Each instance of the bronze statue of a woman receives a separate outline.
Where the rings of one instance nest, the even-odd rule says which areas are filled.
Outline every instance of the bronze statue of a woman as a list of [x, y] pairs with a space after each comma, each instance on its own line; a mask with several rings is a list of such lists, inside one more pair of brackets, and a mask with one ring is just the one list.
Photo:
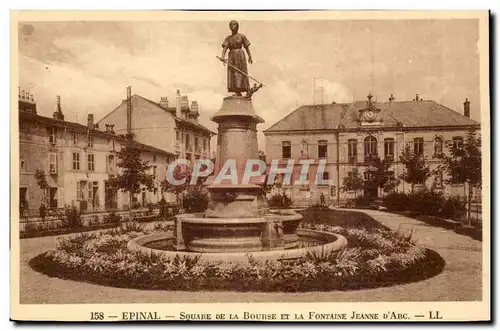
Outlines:
[[222, 53], [219, 59], [224, 62], [226, 62], [225, 57], [227, 51], [229, 48], [229, 52], [227, 62], [228, 66], [227, 77], [227, 86], [228, 92], [232, 92], [237, 96], [241, 96], [241, 92], [250, 92], [250, 87], [245, 52], [248, 54], [248, 63], [252, 64], [253, 62], [252, 56], [250, 52], [250, 42], [245, 35], [238, 33], [239, 25], [237, 21], [233, 20], [228, 24], [232, 34], [225, 38], [222, 44]]

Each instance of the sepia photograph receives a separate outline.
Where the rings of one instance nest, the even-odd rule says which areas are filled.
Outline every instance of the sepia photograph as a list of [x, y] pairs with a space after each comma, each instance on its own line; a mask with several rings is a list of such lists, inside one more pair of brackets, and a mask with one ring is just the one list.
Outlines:
[[253, 12], [143, 11], [101, 12], [11, 11], [11, 320], [120, 322], [127, 321], [282, 321], [294, 322], [490, 321], [490, 180], [489, 11], [365, 11]]

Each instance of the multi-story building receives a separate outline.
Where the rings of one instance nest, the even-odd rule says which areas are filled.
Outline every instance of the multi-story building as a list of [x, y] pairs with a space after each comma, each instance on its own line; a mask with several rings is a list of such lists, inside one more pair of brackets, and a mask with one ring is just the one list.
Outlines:
[[[369, 175], [366, 170], [370, 158], [377, 156], [383, 159], [392, 159], [391, 176], [398, 179], [405, 170], [398, 157], [408, 143], [415, 154], [423, 154], [432, 171], [436, 170], [440, 162], [437, 156], [447, 152], [447, 144], [463, 145], [468, 129], [480, 129], [480, 124], [470, 118], [470, 102], [465, 99], [463, 115], [434, 101], [421, 99], [418, 94], [414, 100], [397, 102], [392, 94], [387, 102], [372, 102], [372, 96], [368, 94], [368, 100], [349, 103], [338, 103], [301, 106], [265, 131], [267, 163], [274, 159], [279, 159], [283, 168], [290, 159], [295, 159], [293, 180], [300, 176], [300, 159], [314, 159], [309, 171], [309, 185], [293, 186], [289, 187], [296, 202], [308, 203], [318, 201], [321, 193], [334, 204], [340, 204], [344, 199], [353, 197], [353, 193], [342, 189], [342, 181], [355, 167], [364, 178]], [[463, 185], [443, 185], [444, 174], [439, 173], [420, 185], [443, 190], [445, 194], [463, 194]], [[315, 177], [321, 160], [326, 163], [322, 180], [328, 180], [329, 184], [315, 185]], [[402, 181], [395, 190], [406, 191], [411, 190], [411, 185]], [[364, 193], [374, 196], [383, 193], [376, 190]]]
[[127, 98], [116, 108], [99, 121], [99, 125], [114, 125], [114, 130], [120, 134], [131, 133], [135, 141], [152, 146], [180, 157], [190, 160], [210, 158], [210, 139], [215, 133], [198, 123], [199, 111], [198, 101], [192, 101], [190, 105], [187, 95], [181, 96], [179, 89], [176, 94], [175, 105], [171, 106], [167, 97], [162, 97], [158, 103], [136, 94], [132, 95], [130, 86], [127, 90]]
[[[60, 208], [74, 203], [81, 211], [101, 211], [109, 209], [125, 209], [130, 205], [128, 195], [117, 192], [107, 185], [108, 176], [119, 173], [116, 154], [127, 141], [125, 137], [115, 133], [112, 125], [106, 126], [106, 131], [100, 131], [98, 125], [94, 124], [93, 115], [88, 113], [87, 126], [76, 123], [65, 121], [58, 95], [57, 100], [57, 108], [52, 118], [38, 115], [35, 102], [32, 95], [24, 91], [19, 96], [19, 132], [20, 204], [27, 204], [27, 208], [37, 210], [43, 201], [48, 208]], [[151, 193], [145, 190], [135, 198], [138, 205], [144, 205], [150, 202], [156, 202], [161, 199], [160, 181], [165, 178], [168, 164], [175, 159], [175, 155], [155, 147], [132, 141], [133, 145], [141, 150], [141, 158], [147, 160], [152, 165], [151, 172], [156, 176], [156, 188]], [[39, 187], [35, 174], [36, 170], [43, 170], [49, 189], [43, 190]]]

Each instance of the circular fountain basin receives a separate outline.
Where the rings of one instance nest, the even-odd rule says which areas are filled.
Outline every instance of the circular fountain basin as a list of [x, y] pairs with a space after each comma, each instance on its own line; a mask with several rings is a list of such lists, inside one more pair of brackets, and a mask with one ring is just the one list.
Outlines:
[[[199, 261], [212, 262], [243, 262], [247, 261], [249, 256], [258, 261], [275, 260], [282, 260], [297, 259], [306, 256], [307, 252], [314, 253], [326, 253], [338, 251], [347, 245], [347, 239], [338, 234], [328, 232], [300, 229], [295, 232], [299, 238], [298, 242], [303, 241], [321, 243], [314, 246], [267, 251], [241, 252], [208, 253], [204, 253], [185, 251], [176, 251], [170, 244], [173, 239], [173, 232], [159, 233], [138, 237], [131, 240], [127, 245], [128, 249], [135, 252], [141, 252], [147, 254], [157, 254], [169, 259], [173, 259], [177, 256], [184, 257], [199, 258]], [[163, 249], [155, 248], [150, 247], [160, 247]]]
[[210, 217], [203, 217], [203, 213], [193, 214], [183, 214], [177, 216], [176, 225], [182, 227], [181, 231], [177, 235], [183, 237], [183, 250], [202, 253], [231, 252], [256, 252], [264, 250], [269, 250], [268, 246], [273, 246], [274, 243], [270, 243], [276, 236], [271, 235], [266, 238], [266, 226], [271, 226], [267, 231], [275, 231], [279, 227], [282, 235], [279, 249], [290, 249], [298, 246], [299, 242], [299, 238], [296, 232], [302, 218], [300, 214], [290, 211], [291, 212], [273, 213], [266, 214], [259, 217], [222, 218]]

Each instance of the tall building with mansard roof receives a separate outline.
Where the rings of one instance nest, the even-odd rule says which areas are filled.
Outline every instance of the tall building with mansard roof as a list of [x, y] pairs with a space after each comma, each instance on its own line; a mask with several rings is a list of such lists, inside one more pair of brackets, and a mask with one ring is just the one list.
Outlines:
[[[464, 103], [464, 111], [463, 115], [441, 104], [431, 100], [424, 100], [417, 95], [412, 101], [396, 101], [393, 95], [385, 102], [374, 102], [370, 93], [365, 101], [301, 106], [263, 132], [266, 138], [266, 152], [267, 160], [280, 159], [280, 164], [285, 165], [288, 159], [295, 159], [294, 179], [298, 178], [300, 171], [299, 159], [313, 159], [309, 174], [310, 185], [294, 186], [289, 187], [297, 204], [309, 204], [318, 201], [322, 192], [332, 204], [340, 204], [346, 199], [353, 197], [353, 192], [347, 192], [341, 188], [343, 179], [355, 168], [364, 177], [368, 160], [375, 156], [394, 159], [391, 170], [394, 177], [399, 179], [404, 169], [398, 158], [406, 143], [410, 145], [414, 152], [425, 156], [427, 162], [434, 171], [439, 164], [438, 154], [447, 151], [446, 143], [462, 143], [465, 139], [467, 131], [472, 128], [479, 130], [480, 124], [470, 118], [470, 102], [466, 99]], [[446, 194], [463, 194], [463, 186], [459, 185], [447, 186], [443, 184], [444, 173], [430, 176], [427, 182], [420, 185], [442, 190]], [[324, 179], [329, 179], [330, 185], [315, 185], [314, 181], [320, 159], [326, 159]], [[396, 189], [400, 191], [410, 191], [410, 184], [402, 181]], [[363, 192], [372, 195], [380, 195], [385, 192]]]

